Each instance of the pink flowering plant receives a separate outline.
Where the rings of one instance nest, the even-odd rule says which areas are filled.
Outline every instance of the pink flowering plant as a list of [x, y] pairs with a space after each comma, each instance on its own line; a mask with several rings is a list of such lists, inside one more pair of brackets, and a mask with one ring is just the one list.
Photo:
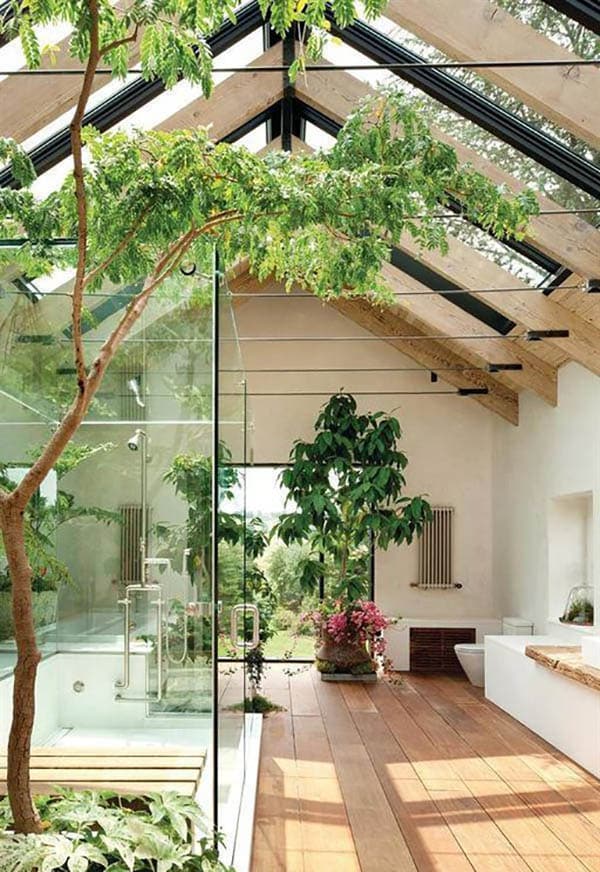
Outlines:
[[[361, 647], [369, 651], [370, 656], [362, 662], [369, 665], [359, 671], [376, 671], [377, 661], [385, 667], [388, 662], [385, 657], [387, 642], [383, 632], [398, 620], [385, 615], [373, 601], [361, 599], [350, 601], [339, 599], [328, 599], [321, 602], [319, 606], [301, 615], [299, 623], [311, 625], [314, 629], [317, 639], [321, 642], [327, 638], [341, 649]], [[332, 671], [325, 666], [326, 661], [318, 659], [317, 665], [323, 671]]]

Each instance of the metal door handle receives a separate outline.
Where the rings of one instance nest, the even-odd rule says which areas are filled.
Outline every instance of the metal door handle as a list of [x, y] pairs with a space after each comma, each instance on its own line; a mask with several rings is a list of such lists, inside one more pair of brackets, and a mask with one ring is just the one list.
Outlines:
[[[254, 604], [239, 604], [232, 607], [231, 612], [231, 617], [230, 636], [233, 647], [237, 650], [243, 650], [247, 651], [258, 647], [260, 640], [260, 615], [258, 607]], [[252, 614], [252, 639], [248, 642], [243, 639], [239, 640], [238, 617], [241, 612], [245, 616], [248, 611]]]

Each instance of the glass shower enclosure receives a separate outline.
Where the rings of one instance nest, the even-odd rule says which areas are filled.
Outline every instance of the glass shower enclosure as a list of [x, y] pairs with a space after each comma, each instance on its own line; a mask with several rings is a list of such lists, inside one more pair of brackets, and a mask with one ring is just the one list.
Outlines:
[[[130, 791], [175, 789], [198, 796], [212, 823], [225, 830], [230, 851], [234, 845], [246, 771], [246, 751], [254, 728], [244, 713], [245, 679], [244, 652], [252, 646], [258, 618], [246, 603], [244, 543], [245, 511], [243, 468], [249, 451], [245, 380], [230, 298], [216, 270], [212, 277], [178, 274], [160, 288], [118, 353], [76, 437], [36, 495], [28, 510], [36, 628], [43, 657], [39, 670], [34, 746], [61, 750], [75, 764], [62, 782], [100, 785]], [[70, 336], [70, 275], [58, 276], [50, 292], [37, 293], [34, 284], [5, 280], [0, 287], [0, 474], [3, 487], [14, 487], [49, 437], [72, 396], [74, 381]], [[10, 577], [0, 548], [0, 741], [6, 745], [11, 715], [12, 672], [16, 658], [10, 610]], [[86, 298], [85, 343], [88, 361], [115, 325], [140, 285], [107, 289]], [[221, 525], [238, 532], [228, 546], [226, 582], [220, 584]], [[85, 776], [75, 770], [77, 757], [84, 754], [99, 761]], [[128, 760], [128, 764], [103, 775], [103, 760]], [[236, 472], [236, 502], [231, 501], [230, 476]], [[233, 667], [229, 661], [232, 651], [243, 656]]]

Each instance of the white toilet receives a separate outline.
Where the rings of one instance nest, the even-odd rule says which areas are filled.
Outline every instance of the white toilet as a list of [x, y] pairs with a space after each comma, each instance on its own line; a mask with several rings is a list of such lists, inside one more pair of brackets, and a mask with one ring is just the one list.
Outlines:
[[[469, 681], [475, 686], [484, 688], [484, 657], [485, 647], [484, 643], [468, 644], [459, 644], [454, 645], [455, 653]], [[533, 625], [529, 620], [515, 617], [508, 617], [502, 619], [502, 635], [533, 635], [534, 629]]]

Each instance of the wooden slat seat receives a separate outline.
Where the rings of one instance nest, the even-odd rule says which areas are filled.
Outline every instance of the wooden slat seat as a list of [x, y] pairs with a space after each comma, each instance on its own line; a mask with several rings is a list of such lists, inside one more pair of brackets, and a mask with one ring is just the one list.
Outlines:
[[[187, 796], [194, 796], [197, 791], [205, 760], [205, 754], [190, 749], [172, 748], [122, 748], [118, 749], [70, 748], [53, 746], [32, 749], [31, 785], [35, 794], [47, 794], [52, 792], [56, 785], [90, 789], [112, 789], [118, 792], [141, 794], [152, 792], [175, 791]], [[6, 794], [6, 753], [0, 755], [0, 795]]]

